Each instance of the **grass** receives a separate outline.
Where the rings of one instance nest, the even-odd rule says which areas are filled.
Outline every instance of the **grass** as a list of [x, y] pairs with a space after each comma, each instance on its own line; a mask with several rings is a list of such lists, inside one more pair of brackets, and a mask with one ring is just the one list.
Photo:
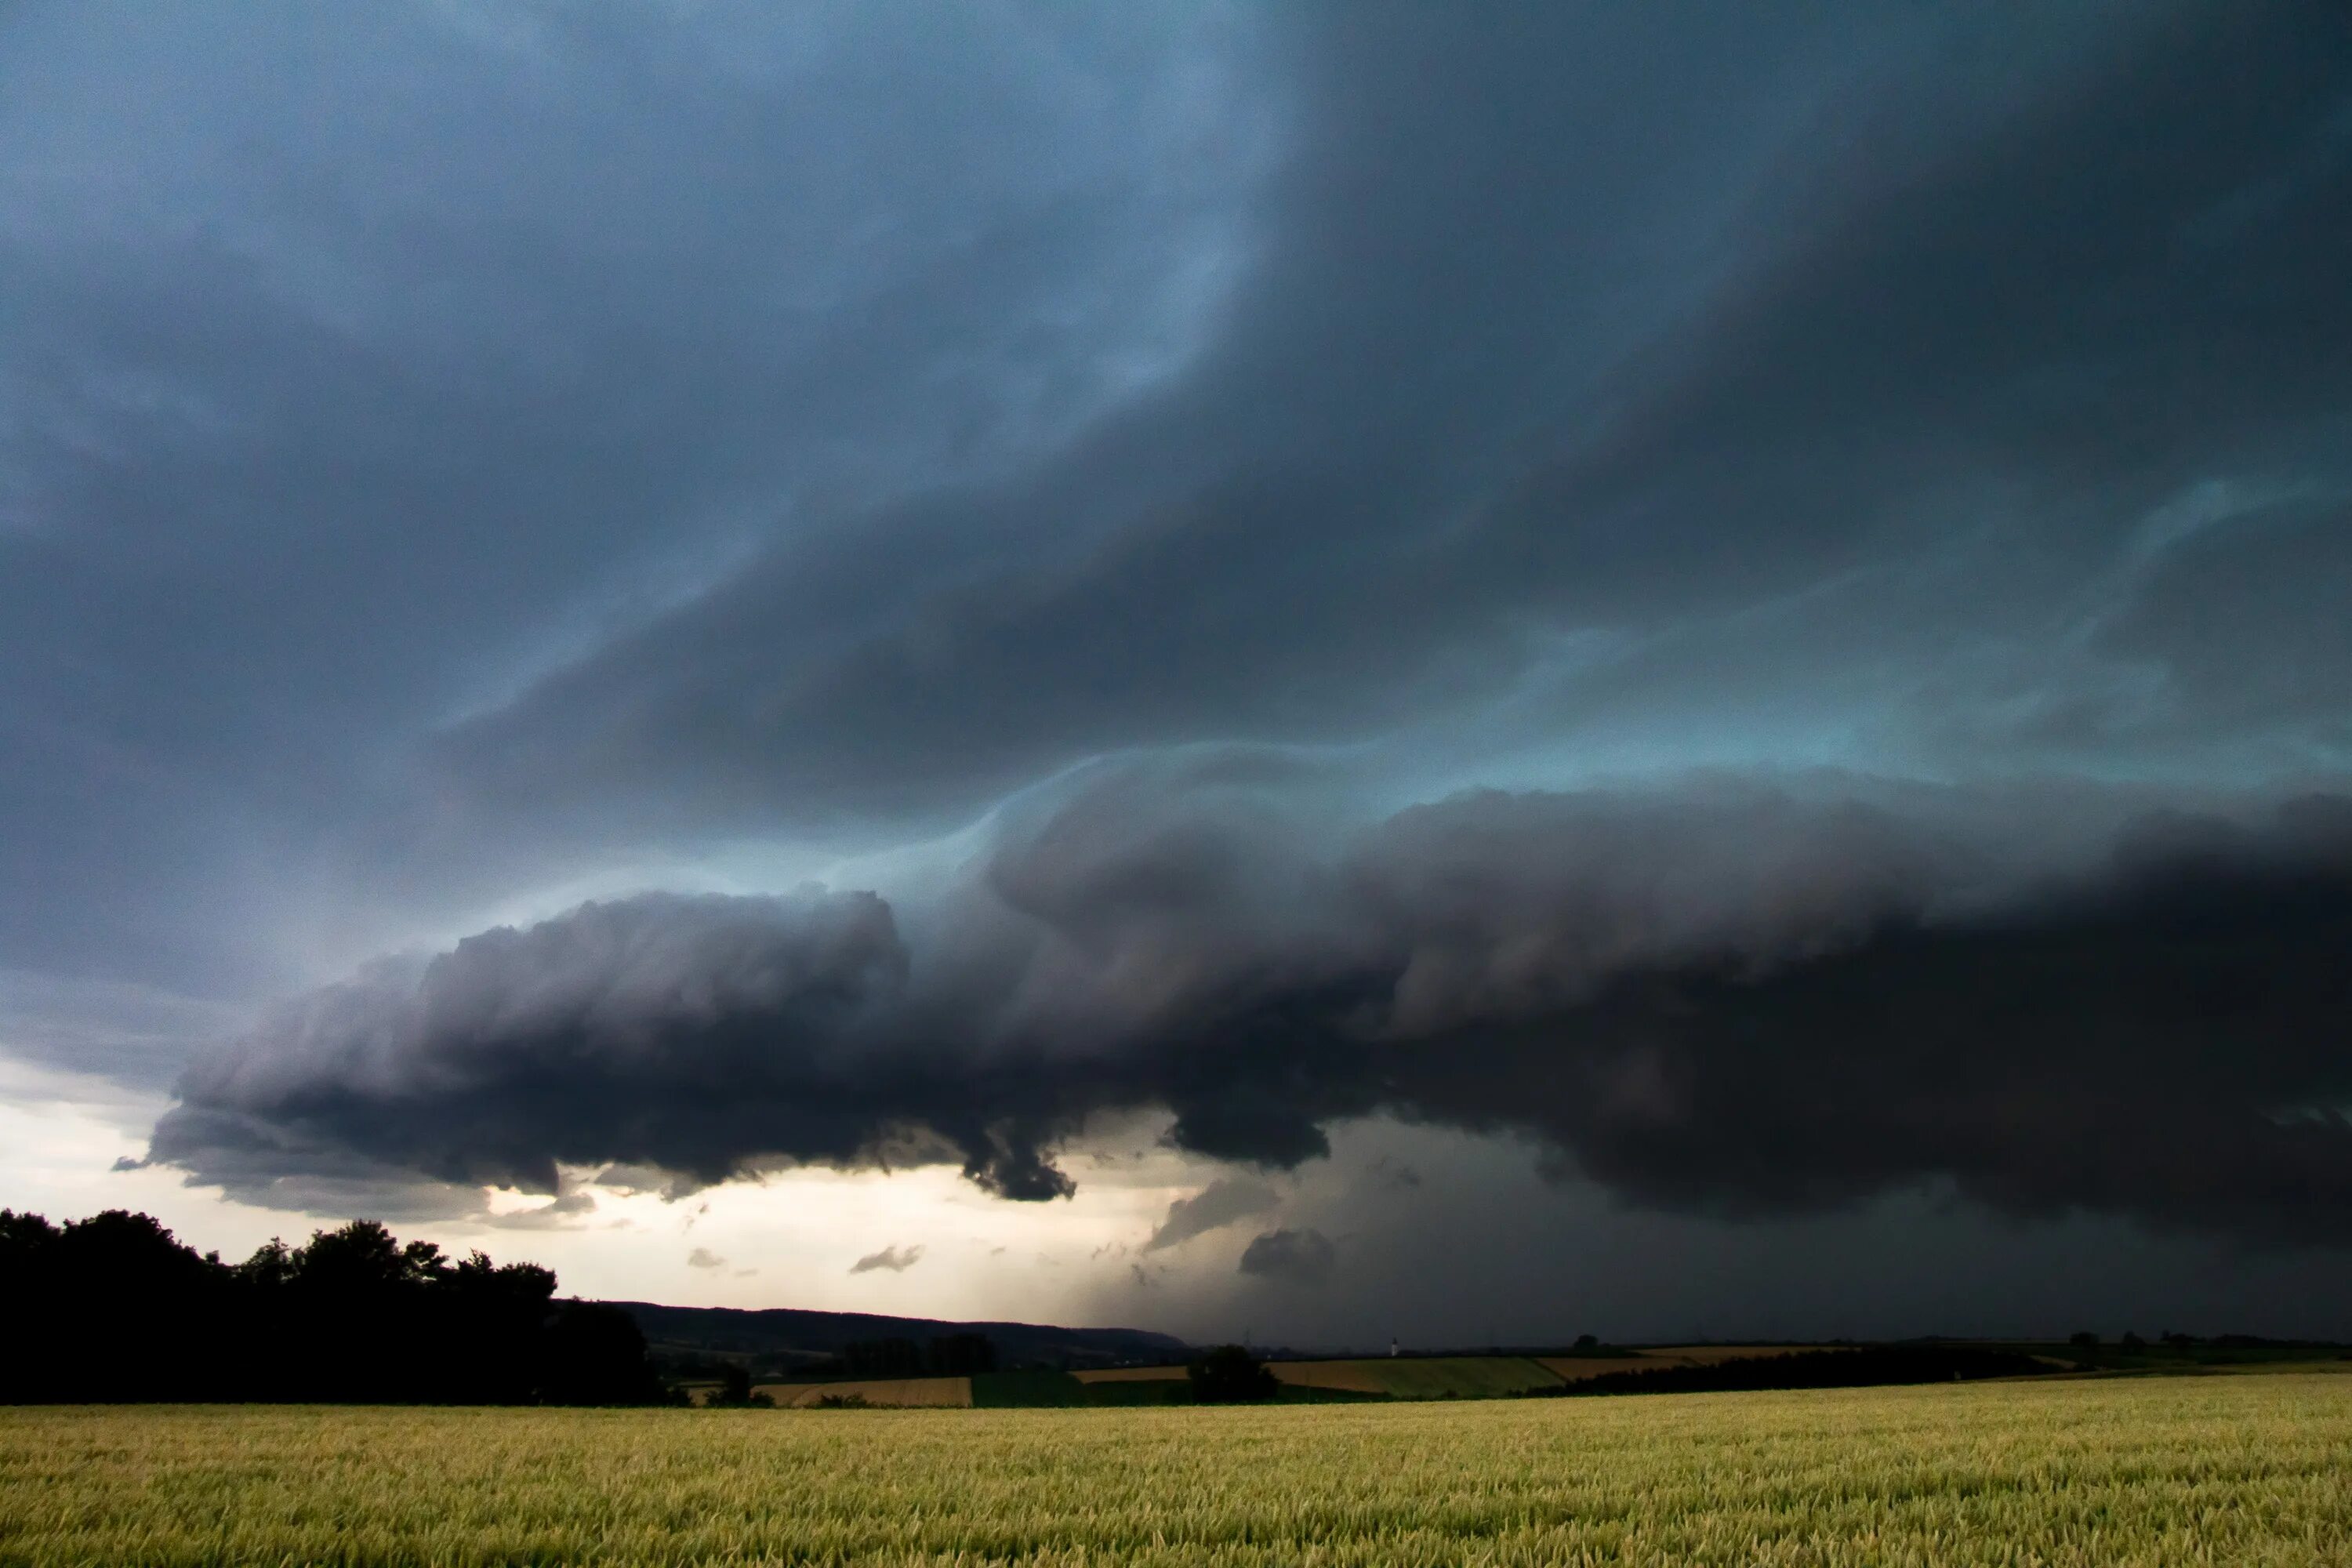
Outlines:
[[1401, 1564], [1409, 1563], [2352, 1563], [2352, 1375], [2298, 1373], [1627, 1398], [1244, 1408], [814, 1412], [96, 1408], [0, 1411], [0, 1563], [884, 1563]]

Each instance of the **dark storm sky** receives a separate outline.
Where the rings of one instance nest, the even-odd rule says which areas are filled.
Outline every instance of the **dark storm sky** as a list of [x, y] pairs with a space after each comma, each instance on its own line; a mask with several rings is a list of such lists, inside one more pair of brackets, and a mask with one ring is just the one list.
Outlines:
[[[1884, 1259], [1856, 1313], [1882, 1323], [1968, 1261], [1930, 1329], [1990, 1321], [2057, 1242], [2107, 1260], [2107, 1294], [2252, 1323], [2283, 1289], [2346, 1278], [2352, 1200], [2352, 16], [2340, 4], [1739, 5], [12, 6], [0, 19], [0, 1048], [26, 1065], [170, 1097], [146, 1158], [242, 1203], [313, 1210], [493, 1184], [557, 1194], [611, 1166], [679, 1194], [794, 1165], [952, 1165], [1003, 1202], [1056, 1205], [1139, 1124], [1202, 1173], [1134, 1262], [1199, 1300], [1269, 1290], [1308, 1327], [1318, 1291], [1413, 1289], [1433, 1260], [1533, 1294], [1603, 1231], [1659, 1317], [1732, 1277], [1819, 1332], [1796, 1285], [1825, 1247]], [[1465, 1260], [1463, 1215], [1514, 1191], [1529, 1161], [1559, 1199], [1500, 1261]], [[1247, 1247], [1181, 1275], [1209, 1234]]]

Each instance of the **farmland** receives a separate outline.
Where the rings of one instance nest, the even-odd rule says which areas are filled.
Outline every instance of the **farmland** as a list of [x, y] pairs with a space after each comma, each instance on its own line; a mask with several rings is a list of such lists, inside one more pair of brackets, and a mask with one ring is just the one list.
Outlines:
[[346, 1563], [1081, 1563], [1113, 1559], [1170, 1564], [1489, 1563], [2348, 1563], [2352, 1552], [2352, 1375], [2265, 1373], [1775, 1394], [1208, 1409], [616, 1411], [135, 1407], [0, 1410], [0, 1563], [315, 1562]]
[[[1591, 1355], [1428, 1355], [1277, 1361], [1270, 1363], [1289, 1403], [1373, 1398], [1408, 1400], [1484, 1398], [1541, 1391], [1612, 1373], [1667, 1367], [1707, 1365], [1819, 1348], [1782, 1346], [1671, 1346]], [[758, 1386], [779, 1406], [810, 1406], [825, 1398], [854, 1398], [870, 1405], [1022, 1407], [1190, 1403], [1186, 1366], [1167, 1363], [1064, 1373], [1041, 1371], [987, 1373], [972, 1376], [762, 1384]]]
[[[1426, 1400], [1494, 1397], [1542, 1390], [1613, 1373], [1779, 1355], [1801, 1346], [1661, 1347], [1594, 1356], [1447, 1355], [1280, 1361], [1268, 1363], [1282, 1385], [1281, 1399], [1294, 1403], [1366, 1399]], [[1026, 1371], [958, 1376], [761, 1384], [757, 1387], [779, 1407], [809, 1407], [824, 1400], [853, 1400], [869, 1405], [916, 1407], [975, 1406], [1000, 1408], [1190, 1404], [1191, 1391], [1185, 1365], [1165, 1363], [1076, 1372]]]
[[[1286, 1388], [1410, 1399], [1479, 1397], [1510, 1394], [1562, 1381], [1561, 1377], [1533, 1358], [1508, 1356], [1438, 1356], [1275, 1362], [1269, 1366]], [[1076, 1375], [1094, 1385], [1184, 1377], [1183, 1367], [1125, 1368]]]

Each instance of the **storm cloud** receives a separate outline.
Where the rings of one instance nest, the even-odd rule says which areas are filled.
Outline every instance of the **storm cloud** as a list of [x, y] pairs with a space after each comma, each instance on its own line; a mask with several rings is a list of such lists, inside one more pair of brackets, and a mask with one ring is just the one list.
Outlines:
[[[1052, 1155], [1102, 1112], [1163, 1111], [1176, 1146], [1211, 1158], [1277, 1170], [1325, 1153], [1331, 1122], [1378, 1113], [1533, 1137], [1631, 1203], [1750, 1215], [1831, 1207], [1934, 1179], [2021, 1215], [2090, 1210], [2268, 1241], [2331, 1242], [2352, 1237], [2352, 1082], [2339, 1048], [2352, 984], [2339, 959], [2352, 930], [2352, 796], [2308, 797], [2251, 816], [2126, 815], [2065, 868], [2007, 817], [2053, 807], [2034, 798], [1904, 793], [1884, 803], [1736, 788], [1672, 796], [1477, 795], [1402, 813], [1329, 844], [1224, 801], [1111, 785], [1083, 795], [1002, 847], [925, 923], [934, 947], [919, 952], [871, 893], [740, 900], [651, 895], [471, 939], [400, 979], [376, 975], [317, 994], [190, 1072], [152, 1156], [227, 1182], [259, 1148], [283, 1162], [383, 1162], [436, 1178], [555, 1188], [558, 1163], [643, 1163], [713, 1183], [774, 1159], [861, 1166], [947, 1159], [1003, 1197], [1054, 1198], [1072, 1189]], [[1252, 1186], [1221, 1184], [1171, 1211], [1155, 1246], [1244, 1215]]]
[[1316, 1229], [1293, 1230], [1286, 1228], [1263, 1233], [1254, 1237], [1244, 1252], [1237, 1268], [1241, 1274], [1293, 1285], [1318, 1286], [1328, 1280], [1336, 1263], [1338, 1250], [1330, 1239]]
[[1279, 1195], [1263, 1183], [1238, 1177], [1218, 1179], [1194, 1194], [1172, 1201], [1164, 1222], [1151, 1234], [1142, 1249], [1147, 1252], [1160, 1250], [1270, 1211], [1278, 1205]]
[[[1152, 1262], [1179, 1272], [1243, 1218], [1347, 1235], [1351, 1271], [1387, 1244], [1294, 1206], [1333, 1138], [1413, 1122], [1537, 1157], [1624, 1208], [1769, 1227], [1933, 1188], [1976, 1211], [2300, 1247], [2352, 1242], [2343, 984], [2352, 684], [2352, 13], [2334, 1], [2070, 0], [2021, 13], [1949, 3], [1044, 5], [582, 8], [250, 5], [202, 17], [37, 0], [0, 10], [0, 1051], [159, 1104], [149, 1159], [250, 1203], [478, 1215], [485, 1183], [556, 1194], [685, 1192], [807, 1164], [878, 1173], [941, 1164], [1049, 1225], [1100, 1140], [1153, 1124], [1185, 1155]], [[1399, 1166], [1364, 1202], [1417, 1202]]]

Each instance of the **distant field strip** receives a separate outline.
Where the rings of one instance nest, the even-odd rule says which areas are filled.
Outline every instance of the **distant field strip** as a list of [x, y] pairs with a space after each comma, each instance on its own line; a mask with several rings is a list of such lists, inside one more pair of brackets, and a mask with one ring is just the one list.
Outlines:
[[1804, 1354], [1839, 1347], [1803, 1345], [1709, 1345], [1647, 1347], [1637, 1352], [1620, 1355], [1572, 1356], [1547, 1356], [1535, 1358], [1540, 1365], [1568, 1382], [1580, 1382], [1612, 1373], [1647, 1371], [1667, 1366], [1717, 1365], [1727, 1362]]
[[759, 1385], [758, 1391], [768, 1394], [777, 1406], [813, 1407], [824, 1397], [859, 1397], [872, 1405], [922, 1408], [969, 1407], [974, 1403], [971, 1378], [959, 1376], [849, 1381], [818, 1384], [771, 1384]]
[[1507, 1394], [1559, 1383], [1559, 1378], [1531, 1358], [1498, 1357], [1407, 1357], [1271, 1363], [1277, 1376], [1286, 1383], [1390, 1394], [1401, 1398], [1479, 1397]]
[[[1633, 1353], [1586, 1356], [1362, 1357], [1316, 1361], [1286, 1361], [1268, 1363], [1280, 1380], [1289, 1385], [1411, 1399], [1487, 1397], [1618, 1373], [1804, 1352], [1819, 1346], [1663, 1346]], [[1186, 1369], [1172, 1365], [1085, 1371], [1073, 1375], [1088, 1384], [1182, 1379]]]
[[1070, 1410], [590, 1411], [138, 1407], [0, 1410], [0, 1563], [57, 1568], [88, 1564], [554, 1564], [872, 1563], [887, 1565], [1140, 1563], [1257, 1568], [1310, 1561], [1338, 1568], [1434, 1563], [1955, 1564], [2352, 1563], [2352, 1376], [2255, 1374], [1580, 1400]]
[[1562, 1380], [1573, 1382], [1616, 1373], [1645, 1371], [1664, 1365], [1688, 1364], [1657, 1358], [1635, 1356], [1594, 1356], [1591, 1357], [1538, 1357], [1538, 1363]]
[[1664, 1360], [1684, 1364], [1718, 1364], [1727, 1361], [1810, 1353], [1845, 1347], [1802, 1344], [1792, 1345], [1781, 1344], [1731, 1345], [1712, 1344], [1703, 1345], [1643, 1347], [1638, 1353], [1646, 1364]]
[[1090, 1384], [1181, 1380], [1187, 1377], [1187, 1369], [1181, 1365], [1127, 1367], [1079, 1370], [1071, 1374], [1082, 1383]]

